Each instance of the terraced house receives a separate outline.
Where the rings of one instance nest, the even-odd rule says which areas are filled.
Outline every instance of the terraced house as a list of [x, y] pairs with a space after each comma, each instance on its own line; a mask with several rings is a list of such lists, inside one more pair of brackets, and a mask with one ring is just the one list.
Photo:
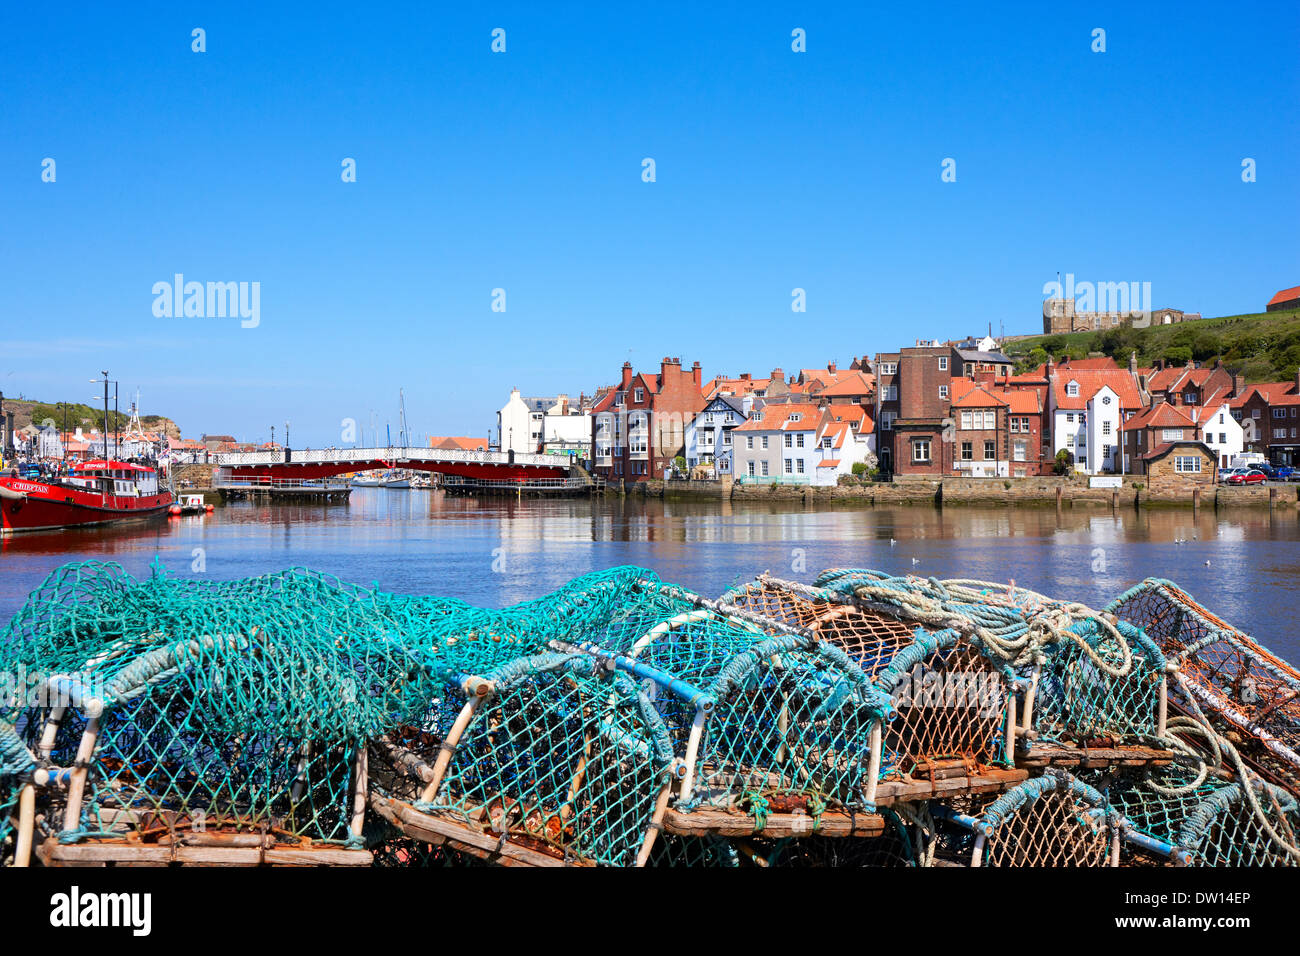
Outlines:
[[618, 386], [599, 399], [592, 411], [592, 458], [594, 471], [608, 482], [638, 482], [653, 478], [663, 478], [676, 457], [685, 455], [686, 427], [706, 405], [701, 389], [701, 368], [697, 361], [691, 369], [683, 370], [680, 359], [664, 357], [658, 375], [634, 372], [630, 363], [625, 361]]
[[864, 461], [868, 453], [868, 438], [857, 431], [869, 419], [862, 411], [837, 417], [832, 406], [795, 401], [786, 403], [768, 403], [754, 410], [749, 420], [735, 430], [733, 437], [733, 465], [737, 482], [749, 483], [802, 484], [824, 486], [836, 484], [840, 475], [850, 473], [854, 463]]

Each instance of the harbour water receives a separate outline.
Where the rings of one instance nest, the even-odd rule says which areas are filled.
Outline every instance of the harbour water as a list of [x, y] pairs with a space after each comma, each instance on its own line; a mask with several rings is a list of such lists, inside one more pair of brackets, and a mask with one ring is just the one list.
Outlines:
[[241, 502], [219, 507], [212, 514], [101, 529], [17, 535], [0, 540], [0, 620], [7, 621], [51, 570], [66, 562], [93, 559], [118, 562], [135, 575], [145, 575], [155, 555], [176, 574], [222, 580], [300, 565], [397, 592], [441, 594], [492, 607], [538, 597], [582, 573], [622, 564], [637, 564], [709, 596], [764, 571], [807, 582], [825, 567], [871, 567], [894, 573], [1006, 581], [1097, 607], [1146, 576], [1169, 577], [1225, 619], [1292, 660], [1300, 657], [1300, 635], [1292, 622], [1300, 599], [1300, 524], [1295, 513], [1252, 509], [1216, 514], [1212, 509], [1156, 509], [1132, 510], [947, 507], [806, 508], [798, 503], [764, 504], [631, 498], [526, 500], [449, 497], [430, 491], [355, 489], [348, 504], [317, 506]]

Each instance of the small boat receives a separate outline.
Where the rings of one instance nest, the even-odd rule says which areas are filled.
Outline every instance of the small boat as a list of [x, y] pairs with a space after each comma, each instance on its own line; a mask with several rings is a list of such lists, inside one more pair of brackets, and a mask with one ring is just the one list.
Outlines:
[[49, 478], [0, 477], [0, 534], [106, 524], [114, 521], [155, 517], [165, 514], [173, 503], [172, 493], [159, 487], [158, 474], [154, 468], [117, 460], [92, 460], [72, 466], [66, 475]]
[[169, 514], [173, 516], [192, 515], [200, 515], [212, 512], [214, 510], [212, 505], [206, 504], [203, 495], [197, 494], [187, 494], [179, 497], [178, 501], [170, 506]]

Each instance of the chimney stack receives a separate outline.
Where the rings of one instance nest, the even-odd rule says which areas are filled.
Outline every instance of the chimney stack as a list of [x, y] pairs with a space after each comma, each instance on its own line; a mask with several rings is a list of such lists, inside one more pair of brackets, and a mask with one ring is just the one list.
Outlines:
[[699, 361], [695, 361], [692, 366], [692, 370], [694, 382], [697, 389], [701, 388], [702, 382], [702, 369]]
[[624, 391], [629, 388], [633, 377], [632, 367], [630, 361], [625, 361], [622, 369], [621, 388]]

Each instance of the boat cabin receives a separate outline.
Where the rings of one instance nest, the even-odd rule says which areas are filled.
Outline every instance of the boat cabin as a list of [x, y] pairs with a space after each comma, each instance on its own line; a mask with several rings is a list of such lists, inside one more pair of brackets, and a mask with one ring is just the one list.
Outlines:
[[89, 461], [73, 466], [64, 482], [96, 493], [104, 491], [116, 497], [144, 497], [158, 494], [158, 479], [155, 469], [126, 462], [98, 460]]

